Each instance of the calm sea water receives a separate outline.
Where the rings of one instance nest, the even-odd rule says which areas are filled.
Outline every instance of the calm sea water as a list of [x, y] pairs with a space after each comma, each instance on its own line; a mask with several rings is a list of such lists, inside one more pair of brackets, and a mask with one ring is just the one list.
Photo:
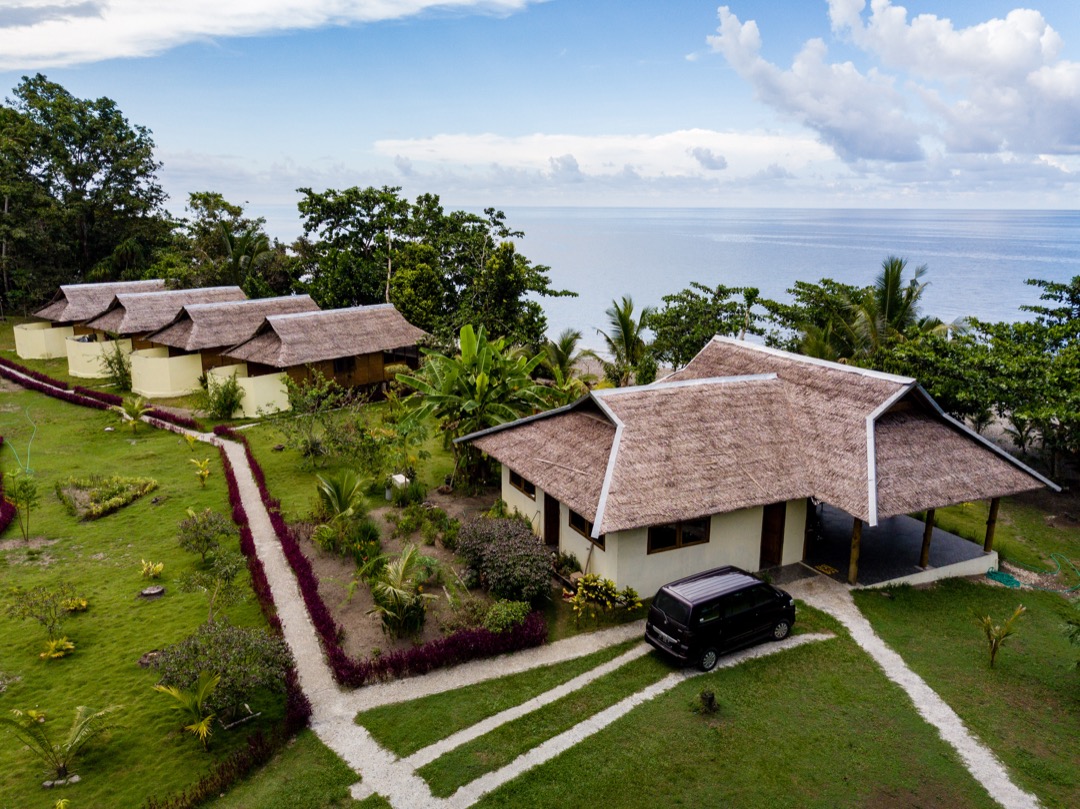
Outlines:
[[508, 222], [526, 234], [519, 247], [533, 262], [550, 265], [553, 285], [578, 292], [579, 297], [542, 299], [552, 336], [568, 326], [583, 331], [585, 345], [597, 346], [596, 328], [605, 326], [604, 312], [613, 299], [629, 293], [638, 306], [661, 304], [661, 298], [698, 281], [707, 285], [757, 286], [766, 297], [787, 301], [787, 289], [797, 280], [816, 281], [824, 277], [856, 285], [871, 284], [883, 259], [891, 254], [907, 258], [909, 268], [928, 264], [923, 312], [948, 321], [960, 316], [1012, 321], [1027, 317], [1017, 307], [1037, 302], [1037, 290], [1023, 282], [1030, 277], [1064, 282], [1080, 274], [1080, 211], [994, 211], [512, 208], [506, 210]]

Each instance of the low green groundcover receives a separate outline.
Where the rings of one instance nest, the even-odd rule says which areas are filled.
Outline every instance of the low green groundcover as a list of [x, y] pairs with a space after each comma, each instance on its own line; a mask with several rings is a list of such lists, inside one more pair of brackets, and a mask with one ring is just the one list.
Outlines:
[[153, 479], [115, 476], [106, 477], [95, 475], [87, 478], [72, 478], [56, 484], [56, 494], [71, 514], [82, 520], [93, 520], [107, 515], [133, 502], [140, 497], [157, 488], [157, 481]]

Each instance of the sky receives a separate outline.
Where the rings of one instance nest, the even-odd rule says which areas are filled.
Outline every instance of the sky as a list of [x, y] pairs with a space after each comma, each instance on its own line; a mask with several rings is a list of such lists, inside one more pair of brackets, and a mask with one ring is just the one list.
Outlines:
[[551, 206], [1080, 209], [1080, 19], [1075, 0], [1033, 0], [1031, 9], [998, 0], [769, 0], [732, 0], [725, 6], [694, 0], [12, 0], [0, 0], [0, 84], [7, 94], [23, 76], [41, 72], [80, 98], [111, 97], [132, 123], [151, 129], [171, 210], [180, 215], [189, 191], [213, 190], [267, 218], [271, 234], [287, 239], [299, 234], [298, 187], [400, 186], [406, 196], [436, 192], [448, 208]]

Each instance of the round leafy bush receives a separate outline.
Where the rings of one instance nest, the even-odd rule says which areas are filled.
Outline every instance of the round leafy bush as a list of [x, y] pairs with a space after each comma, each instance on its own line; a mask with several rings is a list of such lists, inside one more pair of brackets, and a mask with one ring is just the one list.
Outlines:
[[471, 567], [479, 571], [482, 583], [495, 596], [509, 600], [533, 602], [550, 593], [551, 572], [549, 554], [527, 524], [515, 519], [478, 518], [462, 526], [458, 540], [458, 552]]
[[497, 633], [507, 632], [514, 627], [523, 624], [525, 620], [531, 611], [531, 607], [528, 602], [518, 601], [510, 601], [503, 599], [498, 601], [489, 608], [484, 618], [483, 623], [484, 628]]

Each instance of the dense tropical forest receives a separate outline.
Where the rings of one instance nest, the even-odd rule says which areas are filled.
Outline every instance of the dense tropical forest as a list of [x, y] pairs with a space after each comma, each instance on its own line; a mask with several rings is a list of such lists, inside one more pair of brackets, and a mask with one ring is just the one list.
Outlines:
[[[867, 286], [857, 287], [827, 279], [795, 282], [786, 301], [763, 299], [756, 289], [697, 284], [664, 297], [661, 305], [637, 310], [629, 296], [613, 301], [601, 334], [607, 350], [595, 358], [604, 379], [583, 377], [577, 330], [547, 340], [545, 314], [537, 298], [575, 294], [552, 287], [546, 266], [534, 264], [514, 247], [522, 235], [493, 207], [480, 214], [445, 210], [436, 194], [423, 194], [410, 202], [397, 187], [298, 190], [303, 236], [288, 245], [267, 234], [264, 221], [210, 189], [190, 192], [181, 218], [167, 212], [151, 131], [128, 121], [112, 99], [79, 99], [41, 74], [24, 78], [0, 108], [0, 302], [4, 314], [27, 313], [51, 298], [61, 283], [164, 277], [175, 287], [238, 284], [253, 298], [307, 291], [324, 309], [391, 301], [408, 320], [432, 334], [435, 348], [454, 355], [458, 336], [465, 325], [497, 342], [491, 346], [543, 358], [527, 364], [530, 379], [542, 378], [557, 402], [571, 399], [593, 383], [620, 385], [652, 381], [660, 368], [683, 366], [714, 333], [746, 337], [805, 354], [916, 377], [950, 413], [980, 429], [1003, 418], [1017, 448], [1044, 450], [1049, 469], [1056, 473], [1062, 458], [1080, 451], [1080, 275], [1067, 284], [1032, 279], [1043, 300], [1022, 323], [989, 323], [966, 319], [944, 324], [921, 309], [927, 267], [909, 269], [904, 258], [886, 257], [879, 271], [867, 267]], [[537, 408], [537, 398], [531, 394], [499, 412], [504, 416]]]

